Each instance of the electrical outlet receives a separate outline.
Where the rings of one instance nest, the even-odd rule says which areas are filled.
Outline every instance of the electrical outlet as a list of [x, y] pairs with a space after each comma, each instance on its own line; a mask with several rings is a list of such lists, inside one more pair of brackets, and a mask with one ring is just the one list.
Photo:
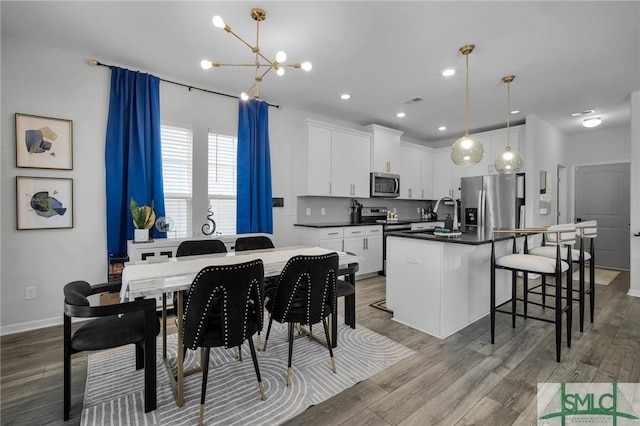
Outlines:
[[321, 208], [321, 215], [323, 215], [323, 217], [326, 213], [325, 208]]
[[306, 215], [309, 216], [311, 215], [311, 208], [306, 208]]
[[35, 286], [25, 287], [25, 300], [29, 300], [36, 299], [37, 297], [36, 287]]
[[417, 209], [417, 213], [420, 214], [421, 212], [421, 208], [418, 207]]

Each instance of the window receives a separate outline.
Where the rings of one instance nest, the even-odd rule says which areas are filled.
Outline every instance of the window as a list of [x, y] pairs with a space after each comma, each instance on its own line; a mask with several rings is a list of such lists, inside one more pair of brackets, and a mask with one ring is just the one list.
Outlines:
[[236, 234], [236, 200], [237, 188], [236, 184], [237, 166], [237, 137], [217, 134], [209, 132], [208, 137], [208, 199], [214, 213], [213, 219], [216, 223], [216, 233], [227, 235]]
[[193, 141], [192, 133], [190, 129], [161, 125], [161, 132], [163, 179], [165, 202], [165, 216], [172, 218], [174, 222], [174, 230], [167, 233], [167, 238], [183, 238], [192, 236], [192, 150]]

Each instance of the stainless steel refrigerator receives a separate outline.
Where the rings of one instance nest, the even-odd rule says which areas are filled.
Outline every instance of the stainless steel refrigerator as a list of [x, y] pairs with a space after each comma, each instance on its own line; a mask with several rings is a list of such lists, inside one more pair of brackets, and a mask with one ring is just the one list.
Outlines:
[[508, 175], [493, 175], [470, 177], [462, 177], [461, 182], [461, 210], [463, 230], [472, 231], [482, 227], [487, 233], [499, 228], [506, 229], [512, 229], [525, 224], [520, 220], [524, 218], [524, 174], [510, 174]]

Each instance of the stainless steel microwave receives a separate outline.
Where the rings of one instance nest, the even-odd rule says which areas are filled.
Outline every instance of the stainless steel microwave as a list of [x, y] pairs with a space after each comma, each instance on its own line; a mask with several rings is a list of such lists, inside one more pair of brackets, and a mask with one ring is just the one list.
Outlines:
[[386, 198], [399, 197], [400, 193], [400, 175], [374, 172], [370, 174], [370, 197], [384, 197]]

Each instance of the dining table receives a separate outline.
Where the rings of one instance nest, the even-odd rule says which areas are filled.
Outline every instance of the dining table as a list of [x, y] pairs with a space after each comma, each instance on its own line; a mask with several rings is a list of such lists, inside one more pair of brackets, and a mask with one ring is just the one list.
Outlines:
[[[207, 266], [230, 265], [259, 259], [263, 261], [265, 278], [278, 276], [290, 258], [299, 255], [324, 255], [335, 251], [319, 247], [297, 246], [264, 249], [170, 258], [166, 258], [159, 260], [130, 262], [126, 263], [122, 275], [122, 285], [120, 295], [121, 301], [130, 301], [139, 298], [162, 297], [162, 320], [163, 362], [166, 368], [178, 407], [184, 406], [184, 381], [186, 376], [202, 371], [200, 367], [185, 371], [184, 366], [183, 333], [183, 302], [184, 292], [188, 290], [198, 272]], [[167, 296], [170, 292], [177, 295], [177, 305], [175, 309], [177, 321], [177, 364], [174, 372], [167, 354]], [[360, 262], [360, 257], [347, 252], [337, 252], [339, 259], [339, 268], [347, 270], [351, 266]], [[331, 329], [332, 346], [337, 346], [337, 313], [333, 312], [331, 319], [334, 325]]]

